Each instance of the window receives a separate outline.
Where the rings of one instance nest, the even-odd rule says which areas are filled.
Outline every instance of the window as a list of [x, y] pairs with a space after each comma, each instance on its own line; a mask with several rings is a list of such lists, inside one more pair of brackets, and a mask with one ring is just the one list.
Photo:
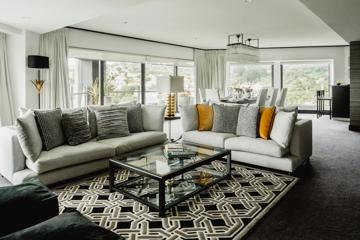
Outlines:
[[195, 85], [195, 70], [193, 66], [179, 66], [178, 69], [177, 75], [180, 76], [184, 76], [184, 90], [189, 93], [191, 97], [195, 99], [195, 92], [196, 94]]
[[174, 65], [169, 64], [155, 63], [146, 63], [145, 86], [145, 101], [147, 104], [156, 103], [160, 100], [158, 99], [157, 86], [157, 79], [163, 77], [167, 77], [170, 75], [174, 75], [175, 70], [174, 69]]
[[327, 93], [329, 92], [330, 78], [330, 62], [305, 62], [303, 63], [286, 63], [282, 65], [283, 71], [283, 87], [288, 89], [286, 100], [286, 105], [296, 105], [300, 108], [306, 110], [311, 110], [316, 108], [316, 90], [323, 90]]
[[106, 61], [105, 64], [104, 92], [104, 103], [107, 104], [111, 103], [116, 104], [123, 102], [134, 101], [141, 102], [141, 63], [120, 62], [116, 62]]
[[99, 89], [98, 66], [98, 61], [88, 60], [85, 59], [69, 58], [68, 64], [69, 70], [70, 91], [71, 97], [71, 107], [77, 107], [84, 106], [90, 104], [97, 104], [99, 101]]
[[266, 87], [271, 87], [273, 82], [272, 77], [273, 76], [272, 71], [272, 64], [265, 64], [247, 65], [236, 63], [229, 63], [229, 80], [227, 83], [227, 87], [238, 88], [246, 87], [250, 87], [255, 91], [253, 92], [258, 92], [261, 88]]

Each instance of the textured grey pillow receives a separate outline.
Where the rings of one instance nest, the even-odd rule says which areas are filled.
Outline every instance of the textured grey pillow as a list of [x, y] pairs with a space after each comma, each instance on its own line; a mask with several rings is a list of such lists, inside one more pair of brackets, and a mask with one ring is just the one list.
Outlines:
[[143, 127], [142, 116], [141, 104], [135, 104], [137, 105], [128, 106], [127, 109], [127, 118], [128, 122], [129, 130], [131, 133], [142, 132], [144, 131]]
[[29, 159], [33, 161], [37, 160], [42, 150], [43, 146], [40, 134], [38, 129], [33, 111], [29, 110], [16, 120], [16, 128], [19, 142], [25, 156]]
[[241, 136], [245, 136], [253, 138], [256, 138], [257, 134], [257, 127], [258, 119], [259, 107], [247, 106], [242, 106], [240, 109], [238, 117], [238, 121], [237, 126], [236, 135]]
[[142, 115], [143, 127], [145, 131], [163, 131], [164, 122], [165, 110], [166, 106], [148, 105], [143, 105], [142, 108]]
[[290, 112], [280, 111], [276, 113], [273, 125], [271, 132], [270, 137], [273, 140], [283, 148], [287, 148], [289, 145], [291, 140], [292, 134], [295, 124], [297, 117], [297, 111], [298, 110]]
[[127, 107], [122, 108], [116, 107], [117, 108], [103, 109], [97, 110], [95, 111], [97, 126], [97, 140], [112, 138], [128, 136], [130, 134], [128, 126], [127, 115]]
[[64, 131], [68, 144], [73, 146], [76, 145], [89, 141], [91, 139], [91, 135], [90, 128], [87, 122], [86, 113], [84, 113], [84, 110], [80, 109], [81, 110], [76, 110], [72, 112], [70, 111], [66, 111], [68, 112], [62, 114], [62, 124]]
[[58, 146], [62, 145], [66, 143], [62, 128], [61, 119], [62, 121], [62, 112], [60, 108], [52, 110], [34, 110], [35, 118], [39, 127], [40, 134], [43, 144], [44, 149], [48, 151]]
[[235, 134], [236, 133], [238, 117], [239, 113], [240, 105], [223, 105], [213, 104], [214, 117], [213, 118], [213, 124], [212, 131], [215, 132], [227, 133], [231, 133]]
[[197, 130], [198, 128], [198, 114], [197, 110], [196, 105], [189, 105], [185, 106], [180, 106], [179, 108], [181, 119], [182, 127], [184, 132], [188, 131]]

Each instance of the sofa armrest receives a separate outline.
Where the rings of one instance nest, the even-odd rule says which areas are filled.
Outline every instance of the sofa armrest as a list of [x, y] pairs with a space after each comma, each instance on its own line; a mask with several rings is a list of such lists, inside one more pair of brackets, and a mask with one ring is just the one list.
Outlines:
[[55, 216], [59, 214], [59, 210], [57, 196], [46, 187], [37, 181], [33, 181], [13, 186], [5, 187], [0, 187], [0, 206], [1, 218], [7, 221], [3, 221], [0, 230], [0, 236], [3, 236], [39, 223]]
[[15, 127], [1, 127], [0, 130], [0, 173], [9, 180], [12, 181], [12, 177], [15, 172], [25, 169], [25, 157], [21, 148], [17, 135]]
[[312, 154], [312, 120], [300, 119], [295, 124], [290, 146], [290, 153], [295, 156], [302, 160], [307, 160]]

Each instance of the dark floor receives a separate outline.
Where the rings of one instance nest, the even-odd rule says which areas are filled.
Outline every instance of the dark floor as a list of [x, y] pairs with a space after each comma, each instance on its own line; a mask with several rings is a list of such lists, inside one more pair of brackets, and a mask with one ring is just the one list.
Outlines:
[[313, 123], [314, 139], [314, 150], [310, 164], [300, 169], [296, 175], [300, 177], [300, 181], [294, 187], [249, 233], [246, 238], [251, 240], [258, 239], [304, 239], [308, 240], [313, 239], [360, 239], [360, 133], [351, 132], [347, 130], [348, 123], [327, 120], [324, 116], [321, 120], [314, 119]]

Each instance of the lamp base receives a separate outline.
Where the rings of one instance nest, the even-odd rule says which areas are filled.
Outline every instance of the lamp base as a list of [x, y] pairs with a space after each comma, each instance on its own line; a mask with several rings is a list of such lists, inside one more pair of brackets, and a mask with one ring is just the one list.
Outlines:
[[176, 94], [174, 94], [170, 93], [166, 98], [166, 110], [165, 117], [166, 117], [170, 118], [175, 116], [176, 110]]

